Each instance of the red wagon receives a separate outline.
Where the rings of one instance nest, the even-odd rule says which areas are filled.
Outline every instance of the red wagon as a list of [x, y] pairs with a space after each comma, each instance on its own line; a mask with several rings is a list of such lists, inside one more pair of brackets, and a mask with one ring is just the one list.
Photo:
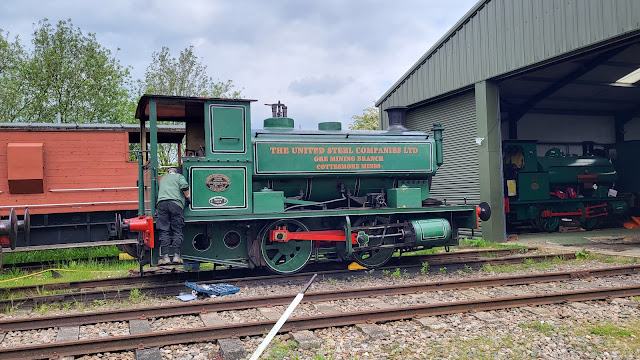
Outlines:
[[[13, 220], [20, 224], [20, 231], [24, 228], [23, 215], [28, 208], [30, 223], [30, 231], [21, 231], [17, 237], [16, 246], [27, 246], [24, 234], [28, 234], [29, 246], [49, 247], [62, 245], [75, 246], [103, 243], [108, 240], [112, 224], [117, 213], [126, 218], [138, 215], [138, 160], [129, 152], [130, 144], [140, 144], [140, 126], [125, 124], [29, 124], [7, 123], [0, 125], [0, 213], [4, 225], [0, 225], [0, 238], [7, 247], [12, 229], [10, 215], [12, 208], [16, 215]], [[158, 133], [159, 141], [181, 145], [185, 128], [176, 126], [163, 126]]]

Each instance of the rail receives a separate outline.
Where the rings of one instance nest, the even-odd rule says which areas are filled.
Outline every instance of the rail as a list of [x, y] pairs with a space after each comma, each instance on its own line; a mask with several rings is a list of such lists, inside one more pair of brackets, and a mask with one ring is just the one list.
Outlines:
[[[475, 311], [484, 311], [505, 309], [537, 305], [544, 305], [569, 302], [601, 300], [616, 297], [640, 296], [640, 285], [570, 291], [475, 300], [468, 300], [402, 307], [319, 315], [291, 318], [281, 327], [281, 332], [295, 331], [354, 325], [364, 323], [396, 321], [428, 316], [445, 315]], [[20, 359], [54, 359], [69, 356], [128, 350], [207, 341], [226, 338], [264, 335], [264, 330], [273, 326], [277, 321], [261, 321], [175, 330], [162, 331], [75, 341], [55, 342], [0, 349], [0, 358], [7, 360]]]
[[[287, 305], [296, 294], [286, 294], [260, 297], [226, 299], [210, 301], [204, 301], [148, 307], [89, 312], [28, 318], [0, 320], [0, 332], [29, 330], [67, 326], [77, 326], [107, 322], [126, 321], [143, 317], [150, 318], [189, 315], [209, 312], [234, 311], [270, 306]], [[640, 274], [640, 265], [584, 270], [484, 278], [480, 278], [374, 287], [307, 292], [302, 303], [312, 303], [388, 295], [402, 295], [428, 292], [504, 286], [527, 285], [535, 283], [544, 283], [570, 280], [584, 278], [608, 277], [625, 275]]]
[[[22, 308], [29, 308], [37, 305], [58, 302], [73, 302], [86, 303], [98, 300], [125, 300], [130, 297], [132, 289], [137, 292], [149, 296], [171, 296], [177, 294], [185, 289], [183, 280], [188, 279], [189, 274], [185, 273], [181, 282], [162, 282], [157, 280], [152, 284], [145, 284], [140, 282], [144, 278], [132, 278], [125, 288], [104, 288], [93, 290], [77, 287], [68, 287], [64, 284], [54, 289], [63, 290], [78, 290], [72, 292], [50, 295], [34, 295], [18, 298], [0, 299], [0, 306], [17, 309]], [[486, 264], [500, 265], [522, 263], [527, 259], [538, 260], [544, 260], [560, 256], [556, 254], [552, 255], [537, 255], [533, 256], [485, 259], [464, 259], [444, 262], [428, 261], [430, 266], [438, 266], [447, 265], [448, 268], [469, 266], [478, 268]], [[252, 278], [233, 278], [198, 281], [203, 284], [213, 284], [222, 282], [257, 281], [262, 283], [266, 280], [271, 280], [285, 278], [292, 281], [298, 278], [308, 278], [310, 273], [301, 273], [294, 275], [259, 276]], [[418, 260], [416, 264], [406, 265], [396, 265], [380, 268], [390, 270], [401, 268], [406, 269], [410, 268], [417, 269], [422, 268], [422, 263]], [[323, 275], [353, 274], [351, 270], [335, 270], [317, 272]], [[564, 259], [575, 258], [575, 254], [560, 254]], [[19, 289], [9, 289], [13, 293], [20, 293]]]
[[[242, 282], [286, 279], [291, 281], [301, 278], [307, 279], [310, 274], [316, 273], [334, 276], [355, 273], [346, 269], [317, 271], [311, 267], [308, 272], [291, 275], [272, 275], [231, 277], [248, 273], [243, 269], [239, 271], [229, 271], [227, 276], [220, 276], [215, 280], [204, 280], [218, 274], [214, 271], [197, 273], [187, 273], [165, 274], [153, 277], [126, 277], [51, 284], [36, 286], [29, 286], [0, 289], [0, 292], [9, 297], [13, 294], [30, 294], [24, 297], [0, 299], [0, 306], [6, 306], [16, 308], [27, 308], [39, 304], [59, 302], [91, 302], [95, 300], [115, 300], [128, 298], [133, 287], [140, 293], [150, 296], [165, 296], [174, 295], [184, 289], [184, 280], [192, 280], [197, 276], [199, 283], [208, 284], [224, 282]], [[479, 267], [485, 264], [504, 264], [523, 263], [526, 259], [541, 260], [562, 257], [566, 259], [575, 258], [575, 254], [553, 254], [488, 258], [484, 259], [470, 258], [453, 253], [439, 259], [437, 255], [441, 254], [407, 257], [401, 260], [396, 257], [396, 262], [380, 269], [412, 268], [421, 269], [425, 260], [432, 266], [446, 265], [450, 267], [469, 265]], [[70, 290], [70, 292], [50, 295], [34, 295], [43, 290]], [[499, 249], [503, 251], [520, 249]], [[91, 288], [96, 288], [96, 290], [87, 290]]]

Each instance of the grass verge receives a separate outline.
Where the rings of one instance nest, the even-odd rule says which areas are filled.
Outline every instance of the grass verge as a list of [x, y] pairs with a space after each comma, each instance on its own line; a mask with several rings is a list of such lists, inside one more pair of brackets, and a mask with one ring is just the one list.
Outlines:
[[418, 354], [403, 346], [392, 345], [385, 349], [389, 359], [441, 358], [443, 353], [447, 359], [508, 359], [512, 360], [549, 358], [554, 355], [561, 359], [563, 353], [560, 349], [548, 351], [546, 345], [552, 342], [562, 342], [566, 353], [572, 353], [581, 358], [610, 358], [627, 359], [636, 358], [640, 350], [640, 318], [613, 324], [609, 322], [590, 323], [554, 324], [541, 321], [531, 321], [518, 324], [518, 328], [505, 335], [492, 329], [477, 332], [474, 336], [467, 334], [460, 336], [438, 335], [430, 339], [429, 347], [421, 349], [422, 353]]
[[498, 265], [486, 264], [481, 267], [480, 271], [484, 272], [495, 273], [508, 273], [517, 271], [522, 270], [541, 270], [548, 269], [552, 267], [557, 264], [565, 264], [575, 260], [567, 260], [557, 257], [550, 259], [537, 261], [533, 259], [524, 259], [523, 264], [516, 264]]
[[497, 249], [526, 249], [527, 246], [515, 244], [507, 244], [490, 242], [482, 238], [477, 239], [461, 239], [460, 242], [461, 247], [477, 247]]
[[95, 247], [89, 247], [62, 249], [40, 250], [19, 252], [5, 253], [3, 255], [3, 265], [8, 265], [35, 262], [57, 262], [81, 259], [91, 259], [103, 257], [117, 257], [121, 251], [115, 246], [97, 246]]
[[94, 261], [96, 260], [80, 261], [73, 260], [67, 263], [61, 264], [54, 270], [62, 276], [58, 277], [54, 277], [51, 269], [40, 272], [32, 273], [27, 273], [15, 268], [4, 274], [0, 274], [0, 289], [12, 287], [40, 285], [61, 282], [77, 281], [94, 279], [115, 277], [126, 276], [131, 269], [137, 269], [139, 264], [135, 261]]

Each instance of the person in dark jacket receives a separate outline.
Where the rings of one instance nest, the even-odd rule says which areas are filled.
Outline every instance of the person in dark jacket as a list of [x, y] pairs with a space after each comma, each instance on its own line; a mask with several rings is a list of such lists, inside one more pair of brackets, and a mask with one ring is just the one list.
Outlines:
[[160, 256], [159, 265], [165, 265], [171, 263], [169, 256], [169, 247], [173, 248], [173, 263], [183, 264], [181, 256], [181, 249], [183, 238], [184, 215], [183, 210], [185, 205], [186, 199], [185, 193], [188, 189], [188, 184], [184, 176], [178, 173], [177, 168], [169, 168], [168, 173], [163, 176], [159, 183], [158, 202], [156, 207], [157, 211], [157, 228], [159, 232], [160, 252]]

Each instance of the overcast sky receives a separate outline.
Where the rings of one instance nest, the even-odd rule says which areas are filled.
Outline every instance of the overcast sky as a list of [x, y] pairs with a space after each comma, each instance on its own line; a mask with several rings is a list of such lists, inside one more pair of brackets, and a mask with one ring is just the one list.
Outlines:
[[476, 0], [414, 0], [410, 1], [302, 0], [262, 1], [256, 0], [215, 1], [211, 0], [153, 1], [112, 0], [108, 1], [58, 1], [2, 0], [0, 4], [0, 28], [20, 37], [24, 45], [30, 45], [34, 24], [46, 17], [53, 25], [59, 20], [69, 18], [85, 32], [94, 32], [102, 45], [112, 50], [123, 65], [132, 67], [133, 78], [141, 78], [154, 52], [167, 45], [176, 57], [180, 50], [192, 45], [196, 54], [208, 68], [209, 75], [221, 80], [232, 79], [242, 90], [243, 97], [258, 100], [252, 107], [254, 126], [262, 124], [262, 119], [270, 115], [270, 110], [262, 104], [280, 100], [289, 107], [289, 116], [296, 120], [296, 127], [313, 128], [321, 121], [341, 121], [346, 127], [354, 114], [361, 114], [364, 108], [370, 106], [451, 27], [473, 6]]

